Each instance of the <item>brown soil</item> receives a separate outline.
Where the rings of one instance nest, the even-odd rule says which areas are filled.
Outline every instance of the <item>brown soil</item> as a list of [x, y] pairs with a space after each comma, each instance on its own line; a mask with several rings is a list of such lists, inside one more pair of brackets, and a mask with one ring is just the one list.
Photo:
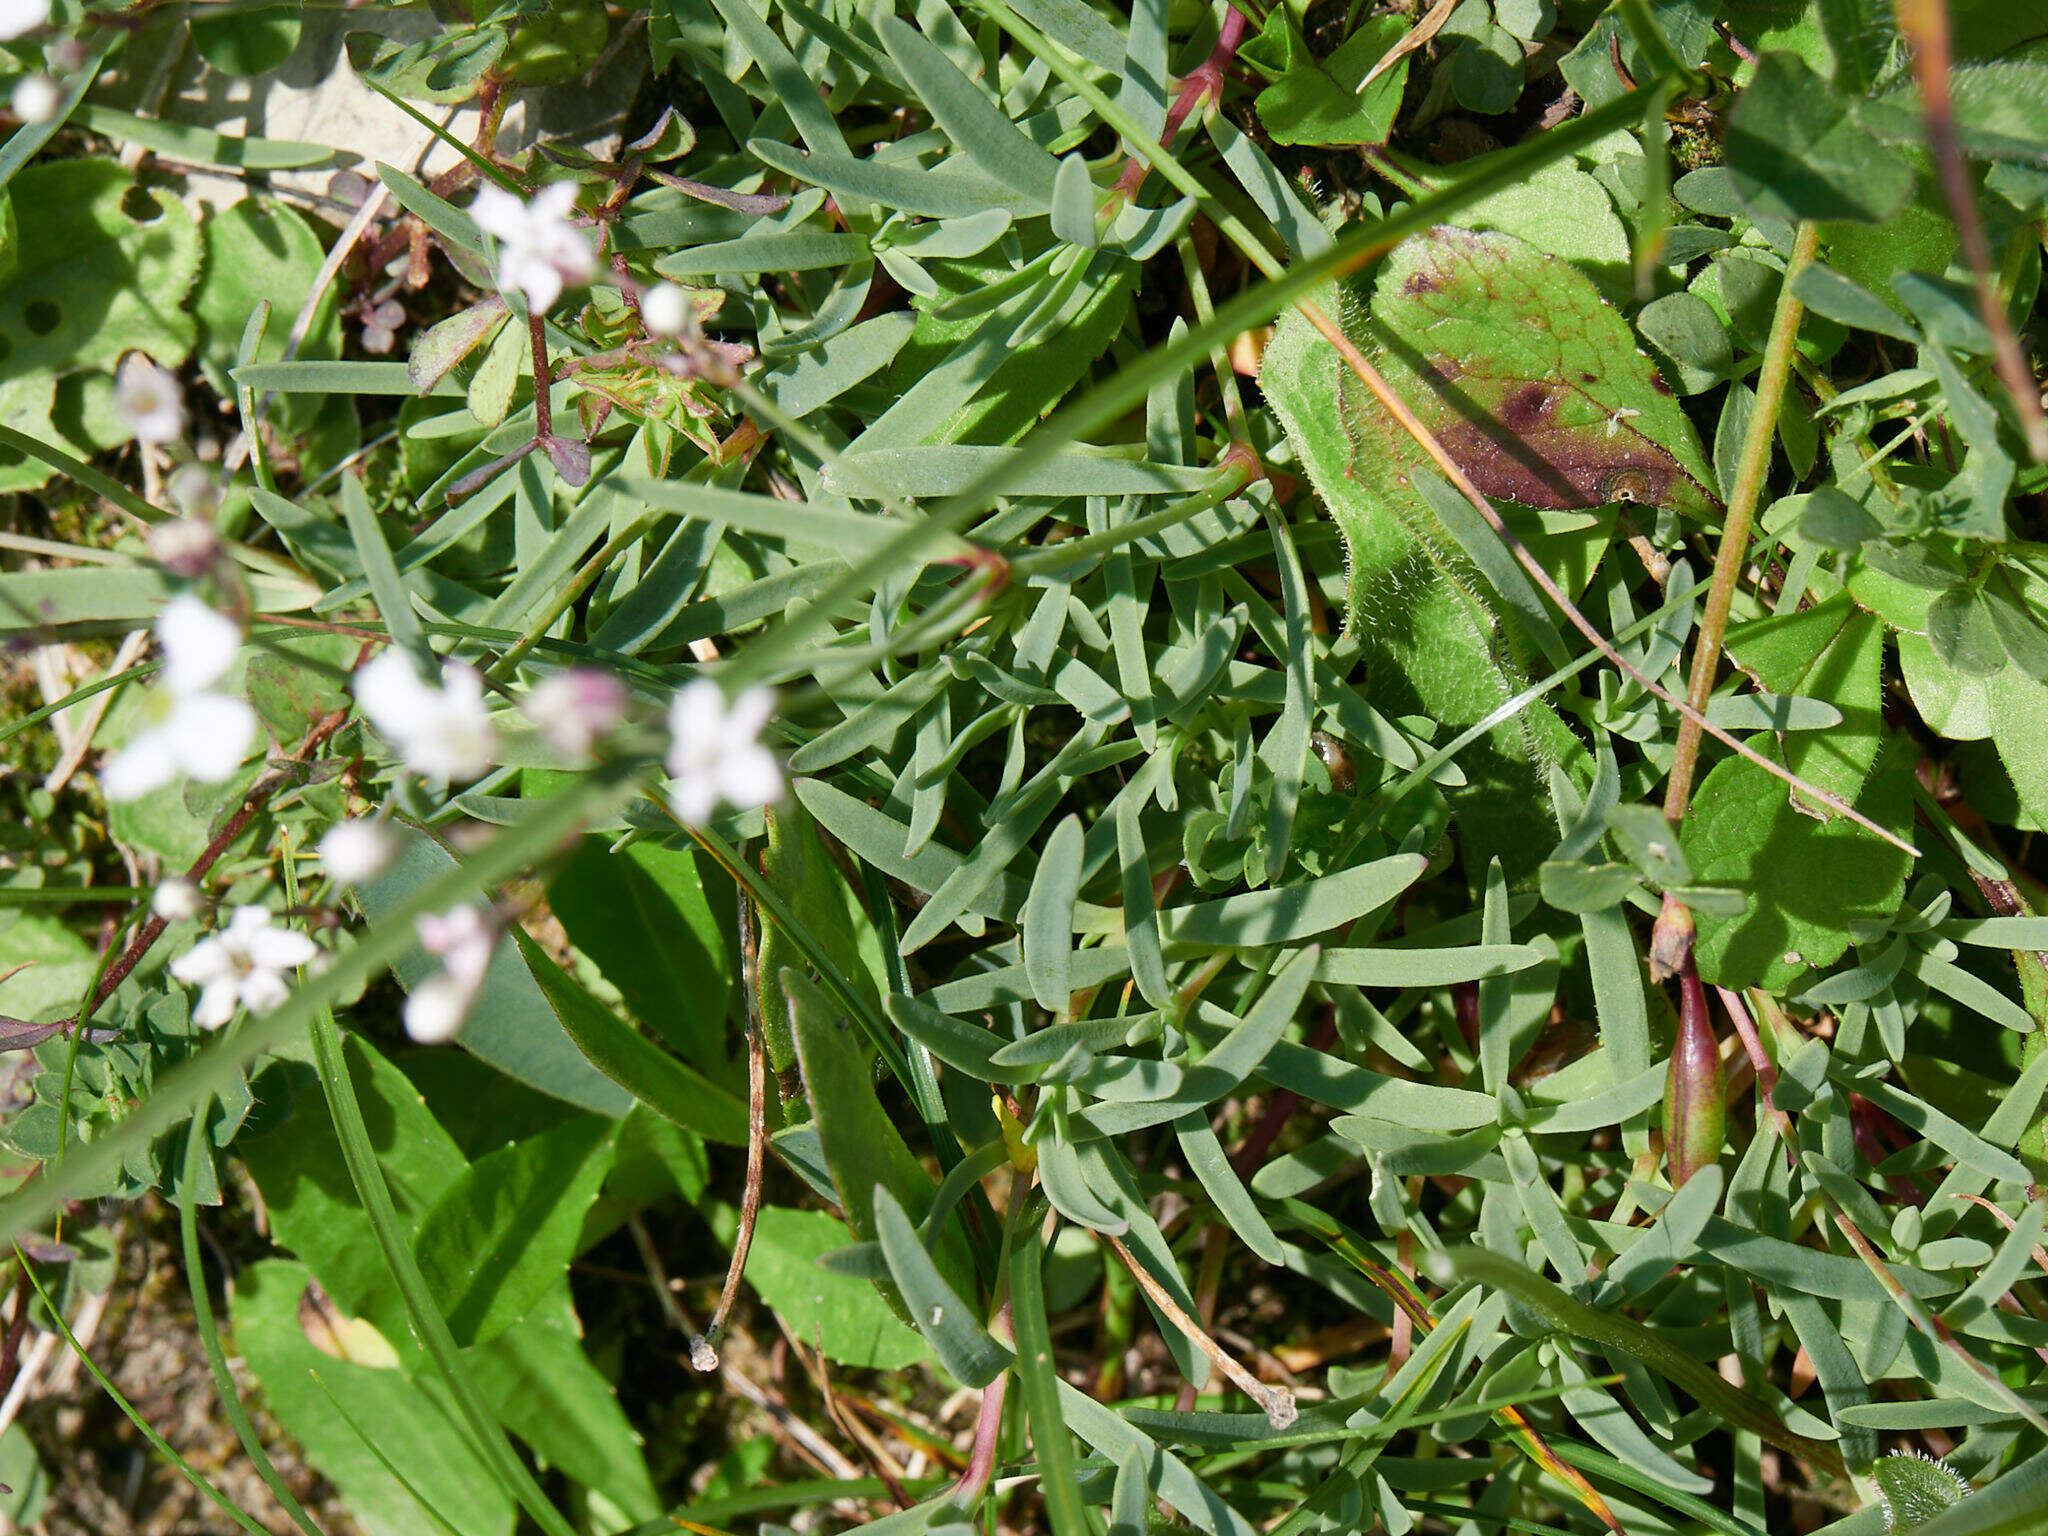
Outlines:
[[[124, 1212], [120, 1270], [88, 1351], [142, 1417], [225, 1496], [267, 1530], [294, 1531], [290, 1518], [254, 1469], [222, 1412], [193, 1316], [180, 1256], [176, 1214], [152, 1197]], [[43, 1368], [43, 1383], [20, 1414], [50, 1478], [49, 1499], [33, 1531], [51, 1536], [224, 1536], [239, 1529], [232, 1519], [157, 1453], [86, 1372], [63, 1369], [69, 1352], [59, 1346]], [[358, 1536], [330, 1485], [302, 1461], [295, 1447], [269, 1416], [239, 1364], [230, 1335], [223, 1340], [256, 1430], [288, 1486], [328, 1536]], [[231, 1207], [201, 1215], [202, 1244], [213, 1233], [234, 1245], [236, 1228], [250, 1241], [248, 1213]], [[220, 1249], [207, 1244], [207, 1271], [216, 1318], [225, 1317]]]

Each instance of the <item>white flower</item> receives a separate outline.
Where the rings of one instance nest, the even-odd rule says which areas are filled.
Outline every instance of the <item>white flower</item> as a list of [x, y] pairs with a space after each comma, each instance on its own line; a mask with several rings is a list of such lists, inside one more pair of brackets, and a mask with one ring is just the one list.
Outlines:
[[399, 850], [399, 839], [387, 822], [373, 818], [345, 820], [328, 831], [319, 841], [318, 850], [326, 874], [337, 883], [355, 885], [372, 879], [382, 871]]
[[145, 355], [132, 351], [122, 360], [117, 373], [115, 396], [116, 413], [137, 441], [146, 444], [165, 444], [177, 440], [184, 432], [185, 414], [177, 379]]
[[565, 758], [578, 764], [590, 761], [594, 746], [624, 718], [629, 704], [628, 688], [613, 674], [598, 668], [578, 666], [554, 673], [530, 690], [521, 703], [521, 710]]
[[483, 908], [465, 904], [442, 914], [424, 914], [414, 922], [423, 949], [442, 961], [442, 968], [418, 984], [406, 1001], [403, 1017], [409, 1035], [421, 1044], [438, 1044], [458, 1034], [481, 986], [492, 955], [497, 933]]
[[749, 688], [728, 704], [722, 689], [710, 679], [698, 678], [677, 692], [668, 710], [672, 741], [665, 762], [672, 781], [668, 792], [677, 814], [686, 824], [699, 825], [707, 821], [721, 800], [741, 808], [766, 805], [779, 798], [784, 785], [780, 763], [759, 741], [760, 732], [773, 710], [773, 696], [764, 688]]
[[253, 905], [235, 908], [227, 927], [170, 962], [169, 971], [176, 980], [201, 987], [201, 996], [192, 1016], [194, 1023], [211, 1030], [227, 1023], [240, 1005], [255, 1013], [267, 1012], [283, 1003], [290, 994], [282, 973], [313, 960], [319, 951], [308, 936], [288, 929], [273, 927], [270, 911]]
[[587, 235], [568, 222], [579, 189], [571, 182], [556, 182], [540, 188], [529, 203], [495, 185], [482, 186], [468, 211], [478, 226], [498, 241], [498, 279], [501, 290], [517, 290], [523, 294], [530, 311], [539, 314], [552, 307], [566, 285], [586, 284], [596, 271], [596, 260]]
[[642, 321], [651, 335], [672, 337], [685, 333], [695, 317], [688, 294], [676, 284], [664, 281], [657, 283], [646, 291], [640, 302]]
[[186, 593], [169, 602], [156, 621], [155, 632], [163, 651], [162, 686], [145, 696], [144, 722], [101, 774], [102, 790], [113, 801], [137, 799], [183, 774], [207, 783], [226, 780], [240, 764], [257, 729], [256, 714], [246, 701], [210, 690], [233, 663], [242, 639], [234, 623]]
[[207, 689], [229, 671], [243, 640], [238, 625], [191, 594], [185, 593], [173, 597], [160, 613], [154, 628], [164, 654], [162, 681], [174, 693], [190, 695]]
[[392, 646], [356, 672], [353, 685], [357, 700], [376, 728], [397, 750], [409, 768], [427, 777], [452, 780], [476, 778], [491, 766], [498, 742], [485, 705], [481, 675], [472, 666], [451, 660], [443, 663], [439, 687], [423, 682], [405, 653]]
[[188, 920], [197, 916], [203, 910], [204, 900], [199, 888], [185, 878], [171, 878], [162, 882], [153, 894], [151, 904], [153, 914], [169, 922]]
[[10, 40], [48, 24], [51, 0], [0, 0], [0, 41]]
[[63, 95], [56, 82], [46, 75], [38, 73], [26, 76], [17, 83], [12, 93], [11, 102], [14, 113], [26, 124], [37, 125], [50, 122], [56, 116]]

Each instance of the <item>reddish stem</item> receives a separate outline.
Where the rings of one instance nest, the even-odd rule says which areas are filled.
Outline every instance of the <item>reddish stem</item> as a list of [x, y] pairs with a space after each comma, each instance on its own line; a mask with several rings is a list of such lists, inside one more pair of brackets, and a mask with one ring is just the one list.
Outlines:
[[[1188, 117], [1210, 94], [1220, 97], [1226, 71], [1242, 42], [1247, 26], [1246, 17], [1234, 7], [1227, 11], [1217, 41], [1205, 61], [1182, 80], [1174, 100], [1169, 107], [1160, 141], [1162, 147], [1170, 147]], [[1126, 199], [1134, 197], [1149, 171], [1149, 163], [1141, 156], [1133, 156], [1127, 163], [1114, 190]]]

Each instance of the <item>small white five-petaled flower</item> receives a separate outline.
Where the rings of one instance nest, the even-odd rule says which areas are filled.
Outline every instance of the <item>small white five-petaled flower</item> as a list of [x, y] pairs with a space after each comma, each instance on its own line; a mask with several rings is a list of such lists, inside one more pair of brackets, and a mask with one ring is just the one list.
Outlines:
[[570, 182], [553, 182], [539, 189], [529, 203], [495, 185], [482, 186], [468, 211], [478, 226], [498, 241], [498, 280], [501, 290], [517, 290], [523, 295], [531, 313], [540, 314], [551, 308], [566, 286], [586, 284], [595, 273], [597, 262], [587, 234], [568, 222], [579, 189]]
[[171, 961], [169, 971], [176, 980], [202, 989], [192, 1022], [209, 1029], [219, 1028], [232, 1018], [238, 1007], [246, 1006], [252, 1013], [264, 1013], [282, 1004], [290, 994], [282, 973], [313, 960], [319, 951], [307, 935], [273, 925], [271, 912], [256, 906], [238, 906], [226, 927]]
[[432, 779], [463, 780], [478, 777], [491, 766], [498, 742], [486, 708], [481, 674], [467, 664], [451, 660], [444, 662], [438, 687], [422, 680], [407, 655], [391, 646], [355, 673], [352, 686], [358, 702], [377, 730], [395, 747], [410, 769]]
[[176, 441], [183, 433], [186, 419], [181, 393], [175, 377], [144, 354], [132, 351], [122, 360], [116, 375], [115, 400], [116, 414], [139, 443], [160, 445]]
[[48, 23], [51, 0], [0, 0], [0, 41], [11, 40]]
[[338, 884], [355, 885], [372, 879], [384, 869], [400, 848], [398, 836], [385, 821], [374, 818], [359, 818], [339, 822], [320, 839], [318, 850], [325, 873]]
[[414, 921], [423, 950], [441, 960], [441, 968], [420, 982], [409, 995], [402, 1014], [409, 1035], [421, 1044], [439, 1044], [453, 1038], [460, 1030], [482, 984], [497, 939], [494, 927], [483, 908], [466, 904], [441, 914], [424, 914]]
[[666, 757], [671, 802], [685, 825], [702, 825], [722, 800], [740, 808], [768, 805], [780, 797], [784, 784], [781, 765], [758, 738], [773, 709], [773, 695], [764, 688], [748, 688], [729, 703], [718, 683], [699, 677], [678, 690], [669, 707], [670, 746]]
[[153, 626], [164, 657], [160, 686], [144, 696], [144, 722], [101, 774], [101, 785], [110, 800], [135, 800], [183, 774], [204, 782], [221, 782], [237, 769], [257, 728], [256, 714], [246, 701], [211, 690], [232, 665], [241, 645], [241, 631], [232, 621], [189, 594], [180, 594], [168, 603]]

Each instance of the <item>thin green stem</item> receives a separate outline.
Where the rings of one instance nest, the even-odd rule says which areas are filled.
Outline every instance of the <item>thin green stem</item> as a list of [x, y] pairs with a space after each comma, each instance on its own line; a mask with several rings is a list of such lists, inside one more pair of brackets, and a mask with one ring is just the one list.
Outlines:
[[192, 1194], [204, 1148], [206, 1125], [214, 1100], [210, 1093], [202, 1096], [188, 1125], [184, 1166], [184, 1189], [178, 1202], [184, 1263], [196, 1329], [204, 1348], [222, 1408], [256, 1471], [298, 1528], [308, 1536], [324, 1536], [275, 1468], [243, 1405], [220, 1340], [201, 1257], [197, 1228], [197, 1202]]
[[158, 1455], [175, 1468], [237, 1525], [254, 1536], [271, 1536], [263, 1527], [237, 1506], [172, 1447], [133, 1406], [86, 1351], [71, 1330], [60, 1309], [25, 1258], [17, 1253], [22, 1269], [60, 1335], [88, 1373], [128, 1419], [134, 1424]]
[[1766, 474], [1779, 411], [1790, 373], [1804, 307], [1793, 293], [1796, 278], [1813, 259], [1818, 244], [1818, 227], [1811, 222], [1800, 225], [1794, 237], [1792, 254], [1780, 292], [1725, 519], [1689, 680], [1688, 703], [1693, 713], [1681, 719], [1664, 809], [1673, 825], [1682, 822], [1688, 808], [1701, 745], [1702, 725], [1695, 715], [1706, 709], [1721, 658], [1730, 607], [1748, 548], [1752, 523]]

